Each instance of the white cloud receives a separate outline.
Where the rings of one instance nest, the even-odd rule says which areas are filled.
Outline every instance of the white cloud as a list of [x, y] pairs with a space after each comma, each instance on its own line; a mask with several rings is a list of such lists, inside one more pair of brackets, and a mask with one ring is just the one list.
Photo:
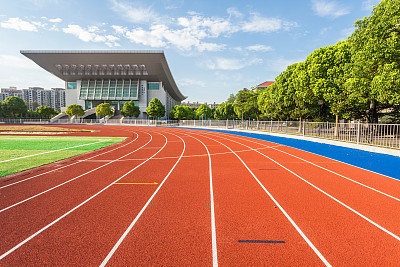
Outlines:
[[274, 49], [270, 46], [267, 46], [259, 44], [256, 45], [248, 46], [247, 45], [246, 49], [252, 51], [253, 51], [265, 52], [270, 51]]
[[54, 23], [58, 23], [62, 22], [62, 19], [60, 18], [57, 18], [53, 19], [49, 19], [50, 22]]
[[32, 31], [37, 32], [38, 30], [37, 26], [34, 24], [27, 21], [22, 20], [19, 18], [10, 18], [6, 21], [1, 23], [0, 25], [2, 28], [13, 29], [19, 31]]
[[131, 31], [127, 31], [125, 32], [125, 36], [132, 42], [141, 44], [146, 45], [152, 47], [163, 47], [167, 44], [163, 41], [161, 36], [157, 35], [157, 30], [153, 31], [148, 31], [144, 30], [141, 28], [136, 28], [138, 29], [134, 29]]
[[367, 10], [371, 10], [372, 12], [373, 7], [379, 4], [380, 0], [367, 0], [362, 3], [362, 9]]
[[243, 68], [249, 66], [262, 63], [263, 61], [260, 59], [248, 59], [228, 58], [223, 58], [219, 57], [212, 60], [208, 60], [210, 61], [206, 62], [206, 67], [211, 70], [238, 70]]
[[129, 21], [135, 23], [140, 23], [145, 24], [154, 22], [159, 20], [160, 16], [156, 13], [153, 11], [151, 6], [146, 8], [140, 6], [140, 2], [136, 1], [137, 2], [124, 2], [116, 0], [111, 0], [112, 4], [113, 4], [112, 9], [119, 14], [124, 17]]
[[85, 42], [102, 42], [106, 44], [106, 45], [110, 47], [114, 46], [118, 46], [120, 45], [116, 42], [120, 39], [118, 37], [111, 35], [100, 35], [95, 32], [99, 30], [98, 27], [92, 26], [90, 27], [86, 30], [81, 27], [82, 26], [76, 25], [68, 25], [68, 27], [62, 29], [64, 33], [72, 34], [73, 35], [77, 37], [81, 40]]
[[256, 13], [254, 13], [249, 21], [243, 23], [242, 28], [243, 32], [266, 32], [264, 33], [275, 32], [281, 30], [281, 29], [285, 30], [289, 30], [294, 27], [298, 26], [297, 22], [294, 22], [284, 21], [278, 18], [271, 18], [263, 17]]
[[206, 87], [206, 83], [204, 81], [191, 79], [189, 78], [185, 78], [178, 81], [178, 82], [180, 86], [193, 86]]
[[312, 8], [317, 15], [321, 17], [327, 17], [336, 18], [344, 15], [349, 14], [350, 11], [349, 8], [341, 5], [336, 2], [332, 1], [322, 0], [312, 0]]
[[16, 56], [4, 54], [0, 54], [0, 61], [2, 66], [9, 68], [30, 69], [40, 69], [40, 67], [32, 61], [22, 56]]
[[233, 7], [230, 8], [229, 9], [228, 7], [227, 12], [231, 17], [242, 18], [244, 15], [239, 11], [235, 8]]

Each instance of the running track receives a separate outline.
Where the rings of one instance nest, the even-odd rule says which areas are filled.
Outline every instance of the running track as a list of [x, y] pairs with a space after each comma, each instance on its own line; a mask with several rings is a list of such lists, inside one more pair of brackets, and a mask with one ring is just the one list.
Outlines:
[[400, 181], [297, 149], [260, 140], [221, 133], [175, 128], [111, 126], [85, 126], [99, 131], [80, 135], [115, 136], [128, 136], [124, 142], [82, 155], [0, 179], [0, 266], [213, 266], [400, 266]]

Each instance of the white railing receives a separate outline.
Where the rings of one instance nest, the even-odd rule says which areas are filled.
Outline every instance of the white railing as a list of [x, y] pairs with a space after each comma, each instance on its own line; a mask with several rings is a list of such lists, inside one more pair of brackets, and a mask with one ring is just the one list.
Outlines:
[[[163, 126], [206, 128], [229, 129], [290, 134], [307, 136], [368, 145], [400, 149], [400, 124], [380, 124], [362, 123], [358, 122], [354, 123], [339, 123], [336, 129], [336, 124], [331, 122], [314, 122], [284, 121], [252, 121], [230, 120], [183, 120], [179, 121], [171, 120], [153, 120], [124, 118], [120, 119], [85, 119], [79, 118], [72, 121], [69, 119], [59, 119], [51, 124], [90, 124], [113, 125]], [[51, 120], [45, 119], [18, 119], [0, 119], [0, 124], [49, 124]]]

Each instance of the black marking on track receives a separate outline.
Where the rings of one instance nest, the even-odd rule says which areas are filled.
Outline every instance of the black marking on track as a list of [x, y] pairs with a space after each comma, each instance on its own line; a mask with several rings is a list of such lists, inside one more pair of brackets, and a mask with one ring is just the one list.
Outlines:
[[285, 241], [281, 241], [269, 240], [238, 240], [239, 243], [285, 243]]

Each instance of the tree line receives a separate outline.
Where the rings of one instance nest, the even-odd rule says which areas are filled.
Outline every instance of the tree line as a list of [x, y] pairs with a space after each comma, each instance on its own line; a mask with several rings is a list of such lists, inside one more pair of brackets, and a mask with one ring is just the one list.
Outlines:
[[399, 111], [400, 107], [400, 0], [382, 0], [373, 10], [371, 15], [355, 22], [355, 31], [347, 40], [338, 42], [334, 45], [323, 47], [316, 50], [307, 57], [305, 61], [291, 65], [276, 78], [276, 82], [260, 92], [257, 100], [259, 109], [264, 115], [278, 120], [289, 119], [337, 120], [340, 118], [360, 120], [377, 123], [379, 117], [389, 116], [396, 120], [400, 119]]
[[36, 111], [28, 110], [27, 106], [23, 99], [15, 96], [8, 96], [5, 100], [0, 102], [0, 117], [3, 118], [46, 118], [50, 118], [58, 114], [60, 112], [50, 107], [42, 105], [37, 107]]

